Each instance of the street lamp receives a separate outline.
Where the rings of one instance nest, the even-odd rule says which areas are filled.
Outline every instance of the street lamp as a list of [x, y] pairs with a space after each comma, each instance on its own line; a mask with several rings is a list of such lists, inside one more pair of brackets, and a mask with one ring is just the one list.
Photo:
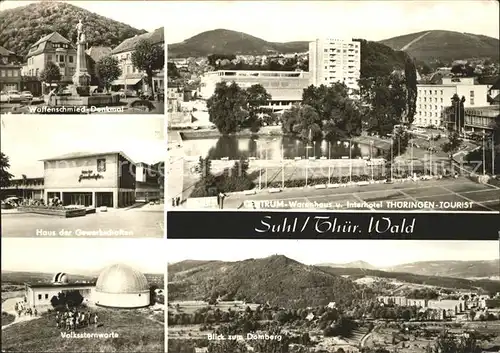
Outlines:
[[430, 165], [429, 176], [433, 177], [432, 176], [432, 165], [433, 147], [433, 135], [431, 132], [429, 143], [429, 148], [430, 156], [429, 154]]
[[491, 139], [492, 158], [492, 176], [495, 176], [495, 149], [494, 136], [494, 132], [492, 132]]
[[374, 181], [374, 177], [373, 162], [373, 145], [374, 141], [372, 139], [370, 142], [370, 157], [371, 173], [371, 180]]
[[260, 141], [256, 139], [254, 139], [257, 145], [257, 153], [259, 157], [259, 190], [261, 190], [262, 182], [262, 171], [261, 156]]
[[328, 184], [330, 184], [331, 178], [331, 141], [328, 141]]
[[391, 182], [393, 179], [393, 162], [394, 158], [393, 151], [394, 139], [391, 139], [391, 157], [390, 172], [390, 176]]
[[411, 147], [411, 175], [413, 178], [414, 172], [414, 144], [413, 139], [410, 139]]
[[485, 135], [485, 130], [483, 130], [483, 138], [482, 142], [483, 156], [483, 175], [486, 175], [486, 165], [485, 165], [486, 160], [486, 156]]
[[349, 139], [349, 158], [350, 162], [349, 173], [349, 182], [352, 183], [352, 139]]
[[282, 188], [283, 190], [285, 186], [284, 171], [284, 150], [283, 141], [281, 141], [281, 153], [282, 171]]

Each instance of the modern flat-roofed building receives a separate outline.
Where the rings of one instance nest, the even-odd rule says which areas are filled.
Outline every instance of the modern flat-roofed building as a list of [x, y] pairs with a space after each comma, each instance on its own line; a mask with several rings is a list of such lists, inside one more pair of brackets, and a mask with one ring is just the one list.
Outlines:
[[142, 162], [136, 164], [136, 177], [135, 198], [136, 202], [147, 202], [160, 199], [163, 197], [162, 192], [163, 190], [161, 186], [163, 185], [162, 176], [162, 168], [164, 168], [164, 163], [159, 163], [152, 165]]
[[67, 274], [60, 272], [55, 274], [51, 282], [39, 283], [25, 283], [25, 291], [24, 300], [27, 307], [40, 309], [52, 307], [52, 301], [54, 297], [58, 297], [59, 293], [64, 293], [78, 291], [83, 298], [85, 304], [91, 301], [96, 285], [95, 281], [85, 282], [69, 282]]
[[495, 106], [473, 107], [465, 108], [464, 115], [464, 131], [477, 132], [481, 133], [484, 132], [491, 132], [496, 126], [498, 117], [500, 116], [500, 105]]
[[464, 108], [475, 107], [482, 107], [488, 105], [487, 99], [488, 89], [488, 85], [478, 85], [474, 84], [474, 78], [443, 77], [438, 84], [417, 84], [417, 101], [416, 112], [414, 121], [414, 125], [423, 127], [432, 126], [438, 127], [443, 125], [447, 120], [444, 114], [446, 108], [451, 106], [451, 99], [456, 93], [460, 98], [465, 97]]
[[11, 179], [8, 186], [2, 186], [2, 189], [0, 191], [0, 195], [1, 199], [13, 196], [19, 197], [25, 199], [39, 200], [43, 199], [44, 195], [43, 191], [44, 189], [44, 177], [35, 177], [37, 178], [23, 176], [23, 178]]
[[337, 82], [344, 83], [350, 90], [358, 90], [359, 86], [358, 81], [360, 77], [361, 53], [361, 43], [357, 41], [342, 39], [330, 39], [317, 39], [309, 43], [309, 70], [312, 85], [317, 86], [324, 85], [329, 86]]
[[234, 82], [243, 88], [248, 88], [254, 85], [258, 84], [262, 85], [271, 96], [271, 101], [268, 107], [277, 110], [282, 110], [290, 108], [293, 104], [301, 101], [303, 90], [310, 85], [309, 73], [301, 71], [248, 71], [226, 70], [220, 70], [205, 73], [201, 80], [201, 97], [205, 99], [209, 98], [214, 94], [217, 83], [222, 82], [230, 83]]
[[131, 205], [135, 203], [136, 172], [136, 166], [129, 157], [122, 152], [89, 153], [83, 152], [76, 152], [44, 160], [44, 200], [48, 203], [52, 198], [57, 197], [66, 205], [80, 205], [96, 207], [104, 206], [117, 208]]

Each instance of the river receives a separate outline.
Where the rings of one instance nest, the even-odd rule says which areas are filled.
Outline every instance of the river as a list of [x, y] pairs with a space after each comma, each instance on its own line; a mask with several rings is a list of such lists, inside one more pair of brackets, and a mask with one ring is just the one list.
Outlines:
[[212, 159], [219, 159], [227, 157], [232, 160], [241, 159], [246, 159], [253, 157], [261, 159], [280, 160], [283, 153], [285, 159], [293, 159], [297, 157], [307, 158], [308, 157], [325, 157], [335, 159], [352, 156], [352, 158], [365, 157], [377, 157], [380, 152], [375, 146], [371, 152], [371, 146], [352, 142], [351, 153], [349, 153], [349, 141], [337, 141], [329, 144], [326, 140], [308, 144], [296, 138], [288, 136], [256, 136], [252, 137], [230, 136], [223, 136], [218, 138], [195, 138], [183, 140], [184, 152], [184, 156], [191, 157], [203, 156]]

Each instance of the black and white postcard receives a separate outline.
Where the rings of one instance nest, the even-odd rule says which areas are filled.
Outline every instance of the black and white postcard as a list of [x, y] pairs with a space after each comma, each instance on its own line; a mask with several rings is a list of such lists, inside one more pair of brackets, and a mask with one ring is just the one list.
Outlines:
[[[495, 212], [500, 211], [500, 152], [500, 107], [498, 2], [463, 2], [452, 8], [445, 2], [372, 1], [368, 2], [233, 2], [173, 2], [168, 4], [171, 22], [166, 27], [168, 55], [167, 104], [170, 148], [179, 156], [170, 162], [170, 205], [190, 210], [239, 209], [378, 211]], [[184, 21], [184, 13], [213, 14], [193, 21]]]
[[496, 352], [500, 343], [500, 308], [499, 241], [452, 241], [372, 240], [168, 240], [168, 351], [174, 353], [184, 351], [207, 352], [442, 352], [442, 347], [456, 347], [450, 352]]
[[17, 117], [13, 115], [2, 117], [1, 141], [2, 159], [2, 237], [32, 237], [36, 236], [63, 237], [164, 237], [164, 167], [166, 156], [164, 137], [164, 118], [158, 117], [151, 118], [115, 116], [104, 119], [98, 116], [80, 117], [54, 116], [43, 119], [33, 116]]
[[107, 1], [98, 2], [42, 1], [4, 1], [1, 6], [0, 17], [2, 28], [0, 35], [0, 49], [1, 95], [0, 110], [2, 114], [164, 114], [165, 55], [162, 2], [130, 2], [123, 4]]
[[164, 331], [165, 327], [164, 304], [164, 243], [162, 239], [86, 239], [68, 238], [60, 239], [38, 238], [29, 240], [29, 247], [25, 238], [2, 238], [2, 351], [9, 352], [164, 352]]

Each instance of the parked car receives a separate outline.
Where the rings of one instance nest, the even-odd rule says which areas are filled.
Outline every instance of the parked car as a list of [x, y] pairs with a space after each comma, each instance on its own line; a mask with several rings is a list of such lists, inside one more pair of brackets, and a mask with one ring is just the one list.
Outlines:
[[121, 89], [117, 92], [119, 93], [121, 98], [134, 97], [135, 97], [137, 96], [136, 92], [130, 89]]
[[32, 100], [33, 98], [33, 96], [31, 92], [29, 91], [23, 91], [22, 90], [21, 95], [22, 100]]
[[21, 101], [22, 98], [20, 92], [15, 90], [11, 90], [7, 92], [7, 94], [9, 97], [9, 102], [17, 102]]
[[6, 92], [1, 91], [0, 94], [0, 102], [2, 102], [9, 103], [10, 101], [9, 97]]

